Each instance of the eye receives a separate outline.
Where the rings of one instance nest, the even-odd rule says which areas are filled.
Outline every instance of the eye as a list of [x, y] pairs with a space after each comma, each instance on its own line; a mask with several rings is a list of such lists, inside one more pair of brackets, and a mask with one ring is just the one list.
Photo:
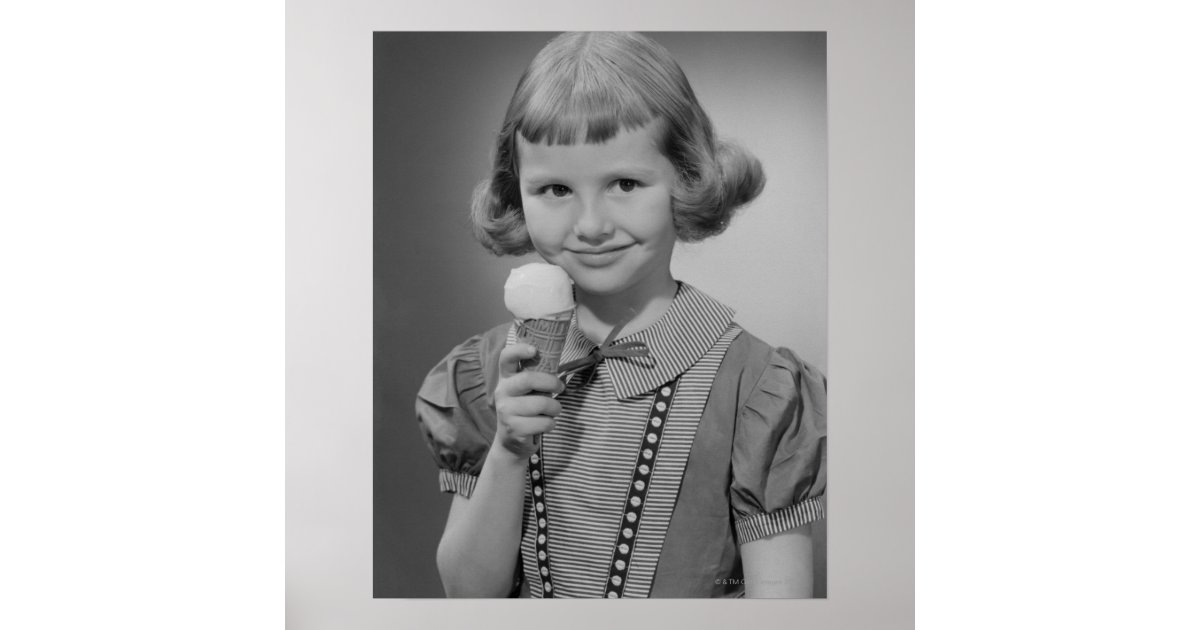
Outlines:
[[620, 179], [616, 182], [619, 189], [624, 192], [631, 192], [641, 185], [639, 181], [631, 179]]
[[548, 194], [559, 198], [567, 196], [572, 191], [567, 186], [556, 184], [552, 184], [541, 187], [538, 191], [539, 196]]

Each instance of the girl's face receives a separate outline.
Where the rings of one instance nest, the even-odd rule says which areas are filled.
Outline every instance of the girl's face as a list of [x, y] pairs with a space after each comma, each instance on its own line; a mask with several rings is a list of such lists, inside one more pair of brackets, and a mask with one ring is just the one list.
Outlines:
[[522, 202], [527, 229], [535, 248], [547, 261], [566, 269], [579, 291], [598, 296], [639, 295], [674, 288], [669, 266], [676, 237], [672, 214], [671, 193], [677, 173], [655, 145], [661, 123], [652, 123], [633, 131], [623, 130], [606, 142], [598, 144], [549, 145], [529, 143], [518, 134], [517, 147]]

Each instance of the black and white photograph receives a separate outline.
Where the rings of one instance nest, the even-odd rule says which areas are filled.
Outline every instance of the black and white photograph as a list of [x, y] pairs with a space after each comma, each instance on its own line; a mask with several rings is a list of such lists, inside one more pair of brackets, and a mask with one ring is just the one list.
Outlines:
[[1, 629], [341, 630], [567, 628], [825, 629], [1200, 628], [1193, 588], [1200, 550], [1194, 530], [1200, 331], [1195, 269], [1200, 269], [1200, 130], [1195, 3], [963, 2], [948, 0], [741, 0], [737, 3], [342, 0], [66, 3], [7, 3], [1, 11], [5, 113], [0, 119], [0, 253], [5, 325], [0, 327]]
[[373, 557], [375, 598], [825, 598], [826, 540], [837, 507], [826, 429], [838, 420], [828, 409], [828, 329], [826, 33], [822, 32], [377, 32], [373, 40], [373, 242], [374, 322]]

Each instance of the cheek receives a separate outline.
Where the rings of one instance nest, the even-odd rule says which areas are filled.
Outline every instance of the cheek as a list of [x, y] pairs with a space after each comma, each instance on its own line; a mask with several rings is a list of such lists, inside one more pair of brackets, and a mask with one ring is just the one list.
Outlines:
[[669, 192], [664, 192], [643, 206], [637, 214], [638, 219], [636, 228], [644, 237], [662, 241], [666, 240], [674, 241], [676, 237], [673, 210], [673, 200]]
[[537, 249], [543, 254], [550, 250], [556, 250], [562, 246], [562, 230], [561, 221], [556, 220], [553, 214], [546, 211], [536, 205], [525, 205], [525, 218], [526, 228], [531, 240]]

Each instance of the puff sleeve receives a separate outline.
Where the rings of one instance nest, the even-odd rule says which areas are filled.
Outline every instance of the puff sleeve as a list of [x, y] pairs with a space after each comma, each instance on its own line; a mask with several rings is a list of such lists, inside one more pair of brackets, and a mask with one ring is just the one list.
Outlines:
[[416, 414], [427, 444], [439, 469], [439, 487], [444, 492], [456, 492], [466, 497], [470, 497], [497, 428], [492, 396], [498, 376], [497, 358], [504, 342], [505, 326], [471, 338], [456, 347], [430, 371], [418, 392], [416, 403]]
[[771, 352], [765, 369], [738, 412], [733, 443], [732, 461], [731, 510], [738, 543], [746, 543], [797, 527], [824, 517], [824, 498], [826, 486], [826, 379], [818, 370], [798, 358], [788, 349], [776, 349]]

